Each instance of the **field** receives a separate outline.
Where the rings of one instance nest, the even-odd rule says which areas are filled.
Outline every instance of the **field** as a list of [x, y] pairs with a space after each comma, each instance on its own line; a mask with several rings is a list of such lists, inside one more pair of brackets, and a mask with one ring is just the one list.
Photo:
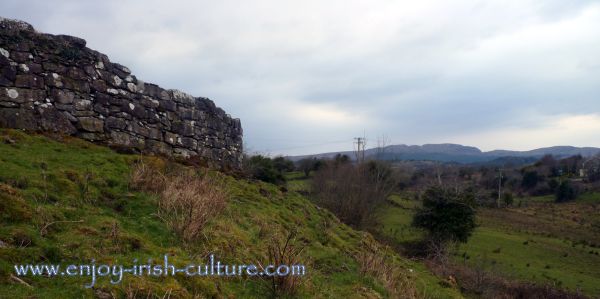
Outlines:
[[[599, 216], [600, 201], [596, 194], [589, 194], [574, 202], [559, 204], [552, 203], [550, 198], [541, 198], [521, 199], [521, 208], [496, 209], [480, 208], [478, 212], [478, 226], [467, 244], [462, 244], [454, 253], [454, 261], [475, 268], [500, 274], [511, 279], [546, 283], [567, 288], [573, 291], [580, 291], [591, 296], [600, 296], [600, 251], [598, 247], [600, 235]], [[410, 226], [414, 211], [418, 206], [418, 202], [395, 195], [380, 211], [378, 215], [379, 225], [377, 229], [379, 234], [398, 246], [399, 250], [420, 239], [424, 233]]]
[[[181, 240], [157, 215], [157, 196], [147, 192], [133, 190], [129, 183], [132, 166], [139, 162], [176, 167], [185, 167], [159, 158], [117, 154], [109, 149], [72, 138], [31, 135], [12, 130], [0, 130], [0, 298], [28, 297], [38, 298], [93, 297], [194, 298], [264, 298], [272, 295], [270, 280], [252, 277], [216, 278], [162, 277], [158, 278], [125, 276], [123, 283], [111, 285], [106, 277], [99, 279], [95, 288], [87, 289], [82, 286], [90, 282], [88, 277], [23, 277], [15, 280], [13, 268], [14, 264], [37, 263], [86, 263], [93, 259], [100, 263], [132, 265], [133, 260], [159, 259], [167, 253], [172, 263], [180, 266], [203, 262], [210, 252], [226, 263], [265, 263], [270, 261], [267, 248], [285, 239], [292, 230], [297, 233], [291, 245], [302, 250], [297, 259], [307, 266], [307, 276], [303, 277], [294, 292], [282, 297], [313, 298], [392, 298], [402, 294], [430, 298], [461, 298], [458, 289], [445, 286], [420, 263], [401, 257], [389, 248], [380, 244], [369, 233], [357, 231], [339, 222], [331, 213], [315, 206], [298, 192], [288, 191], [271, 184], [237, 178], [219, 173], [211, 173], [222, 181], [230, 195], [224, 212], [210, 221], [203, 229], [202, 238], [189, 242]], [[304, 183], [299, 179], [294, 190], [301, 190]]]

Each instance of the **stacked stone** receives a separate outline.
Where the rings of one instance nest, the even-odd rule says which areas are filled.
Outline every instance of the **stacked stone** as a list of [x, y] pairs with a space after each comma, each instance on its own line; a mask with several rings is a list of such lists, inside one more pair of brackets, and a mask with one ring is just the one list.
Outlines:
[[223, 166], [240, 167], [242, 155], [242, 129], [239, 119], [233, 119], [207, 98], [194, 97], [177, 90], [166, 90], [154, 84], [145, 83], [135, 77], [127, 67], [111, 62], [106, 55], [87, 48], [85, 40], [70, 36], [38, 33], [28, 23], [0, 18], [0, 126], [35, 131], [50, 131], [77, 136], [92, 141], [139, 151], [186, 158], [199, 157]]

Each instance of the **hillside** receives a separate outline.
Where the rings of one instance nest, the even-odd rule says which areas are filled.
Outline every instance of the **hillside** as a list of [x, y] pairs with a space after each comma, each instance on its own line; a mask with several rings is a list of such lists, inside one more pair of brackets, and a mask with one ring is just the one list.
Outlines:
[[136, 191], [130, 182], [133, 168], [143, 162], [159, 169], [188, 167], [158, 158], [118, 154], [106, 148], [70, 137], [47, 137], [2, 129], [0, 137], [0, 298], [56, 298], [75, 297], [122, 298], [262, 298], [272, 296], [270, 280], [255, 277], [211, 278], [186, 277], [181, 275], [156, 278], [152, 277], [124, 275], [122, 283], [111, 285], [107, 277], [99, 278], [94, 288], [87, 289], [82, 286], [90, 282], [90, 277], [64, 277], [22, 276], [15, 279], [14, 264], [42, 263], [75, 264], [91, 262], [132, 264], [134, 260], [159, 260], [167, 253], [172, 263], [181, 266], [202, 261], [211, 253], [225, 263], [269, 263], [268, 249], [275, 244], [282, 244], [291, 231], [295, 233], [289, 244], [302, 251], [296, 258], [307, 266], [307, 275], [301, 278], [295, 292], [282, 297], [315, 298], [386, 298], [409, 297], [450, 298], [462, 297], [457, 290], [443, 285], [439, 279], [429, 274], [423, 265], [403, 258], [374, 240], [368, 233], [356, 231], [341, 223], [330, 213], [317, 207], [296, 192], [282, 190], [273, 185], [241, 179], [215, 172], [209, 174], [224, 184], [228, 197], [224, 210], [202, 227], [201, 238], [186, 242], [172, 231], [158, 215], [157, 195], [147, 190]]

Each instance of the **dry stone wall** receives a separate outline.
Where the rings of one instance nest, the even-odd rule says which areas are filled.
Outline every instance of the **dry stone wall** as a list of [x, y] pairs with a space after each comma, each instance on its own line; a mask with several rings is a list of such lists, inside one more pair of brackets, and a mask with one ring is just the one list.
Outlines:
[[87, 48], [85, 40], [73, 36], [47, 34], [36, 32], [33, 27], [25, 22], [0, 18], [0, 126], [35, 131], [50, 131], [77, 136], [83, 139], [138, 151], [186, 158], [197, 157], [222, 166], [240, 167], [242, 155], [242, 130], [240, 120], [232, 118], [207, 98], [194, 97], [177, 90], [166, 90], [154, 84], [146, 83], [136, 78], [127, 67], [110, 61], [106, 55]]

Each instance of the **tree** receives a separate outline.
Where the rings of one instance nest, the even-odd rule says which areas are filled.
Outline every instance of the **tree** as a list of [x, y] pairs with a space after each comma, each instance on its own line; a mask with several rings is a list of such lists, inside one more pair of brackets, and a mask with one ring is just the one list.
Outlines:
[[344, 154], [343, 155], [338, 153], [334, 158], [334, 161], [336, 165], [349, 163], [350, 161], [350, 157]]
[[600, 180], [600, 154], [598, 154], [582, 162], [581, 169], [582, 175], [585, 176], [587, 181], [590, 182], [595, 182]]
[[548, 186], [552, 191], [556, 191], [560, 184], [558, 180], [554, 178], [548, 181]]
[[327, 164], [325, 160], [321, 159], [314, 159], [314, 162], [312, 170], [315, 171], [317, 171], [327, 166]]
[[273, 165], [277, 171], [281, 173], [294, 171], [295, 166], [293, 162], [281, 156], [279, 156], [273, 159]]
[[576, 199], [576, 198], [578, 194], [577, 190], [568, 180], [564, 180], [566, 181], [561, 182], [557, 189], [556, 194], [556, 202], [563, 202], [572, 200]]
[[395, 177], [391, 168], [385, 163], [373, 161], [355, 165], [350, 163], [340, 164], [330, 161], [326, 166], [316, 172], [311, 182], [311, 195], [317, 204], [331, 211], [343, 222], [356, 228], [365, 228], [373, 222], [376, 209], [389, 197], [396, 186]]
[[539, 177], [537, 171], [526, 171], [523, 175], [522, 182], [521, 186], [527, 189], [531, 189], [534, 188], [537, 184], [539, 180]]
[[316, 159], [312, 158], [305, 158], [298, 161], [298, 169], [303, 172], [304, 172], [305, 176], [308, 177], [311, 171], [314, 170], [315, 163]]
[[439, 186], [434, 186], [425, 191], [423, 198], [423, 205], [414, 216], [412, 224], [416, 227], [422, 228], [428, 231], [430, 244], [430, 250], [434, 250], [438, 252], [429, 252], [436, 254], [444, 253], [448, 243], [455, 242], [466, 242], [471, 235], [476, 226], [475, 221], [475, 211], [473, 207], [465, 202], [466, 195], [461, 193], [449, 190]]
[[546, 176], [560, 176], [559, 172], [560, 168], [557, 160], [551, 155], [544, 155], [539, 161], [535, 163], [536, 168], [538, 169], [541, 175]]

